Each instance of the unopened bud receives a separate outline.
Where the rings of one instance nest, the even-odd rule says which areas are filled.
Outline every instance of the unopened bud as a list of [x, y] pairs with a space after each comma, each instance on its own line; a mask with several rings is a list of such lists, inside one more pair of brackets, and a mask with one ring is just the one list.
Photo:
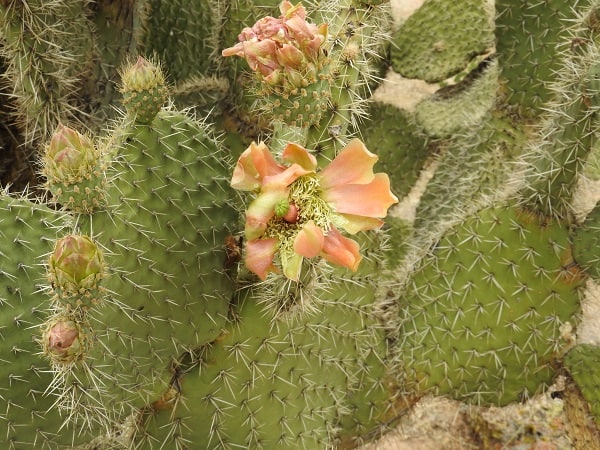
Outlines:
[[63, 125], [59, 125], [57, 129], [54, 133], [46, 150], [45, 172], [47, 176], [63, 181], [67, 181], [84, 176], [96, 162], [97, 156], [94, 145], [89, 138], [74, 130]]
[[43, 353], [55, 363], [62, 364], [76, 362], [84, 357], [87, 349], [87, 338], [84, 333], [83, 328], [72, 318], [68, 316], [59, 316], [51, 319], [43, 333], [42, 340]]
[[56, 288], [63, 290], [69, 293], [73, 294], [96, 288], [99, 281], [103, 277], [104, 267], [103, 256], [98, 246], [88, 236], [74, 235], [69, 235], [57, 241], [54, 250], [50, 256], [49, 263], [50, 277]]
[[167, 99], [167, 90], [164, 75], [159, 65], [155, 64], [140, 56], [135, 63], [128, 65], [121, 73], [123, 101], [124, 106], [131, 115], [135, 117], [138, 122], [143, 123], [150, 123], [154, 118]]

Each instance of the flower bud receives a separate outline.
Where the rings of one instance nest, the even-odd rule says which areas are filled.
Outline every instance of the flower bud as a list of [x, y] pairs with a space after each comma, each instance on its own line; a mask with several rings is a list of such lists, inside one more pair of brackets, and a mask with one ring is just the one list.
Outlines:
[[87, 236], [75, 235], [69, 235], [57, 241], [54, 250], [50, 256], [49, 263], [50, 278], [56, 288], [67, 293], [74, 294], [83, 292], [87, 290], [95, 289], [104, 272], [104, 265], [102, 253], [96, 244]]
[[160, 68], [143, 57], [139, 56], [136, 62], [130, 65], [122, 74], [122, 79], [123, 89], [137, 91], [148, 90], [160, 85], [165, 85], [165, 78]]
[[52, 201], [67, 209], [82, 213], [90, 213], [105, 203], [105, 188], [106, 184], [105, 169], [106, 163], [90, 138], [62, 124], [58, 126], [44, 152], [42, 173], [46, 178], [46, 187], [52, 194]]
[[54, 133], [46, 150], [46, 175], [64, 181], [83, 176], [90, 171], [97, 158], [94, 146], [90, 139], [76, 131], [61, 124]]
[[87, 338], [84, 333], [82, 328], [74, 318], [65, 315], [61, 315], [51, 319], [43, 333], [42, 340], [42, 345], [44, 353], [53, 363], [62, 364], [78, 361], [84, 357], [87, 349]]
[[127, 111], [137, 122], [145, 124], [152, 122], [152, 121], [167, 99], [168, 95], [164, 76], [159, 65], [155, 64], [140, 56], [135, 63], [129, 65], [121, 72], [122, 86], [121, 91], [123, 95], [123, 103]]

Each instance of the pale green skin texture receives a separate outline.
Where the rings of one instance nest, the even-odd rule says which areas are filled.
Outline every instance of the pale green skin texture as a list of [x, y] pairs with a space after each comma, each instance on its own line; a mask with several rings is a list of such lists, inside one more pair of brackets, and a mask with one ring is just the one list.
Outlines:
[[[499, 364], [506, 368], [501, 390], [480, 381], [465, 377], [461, 368], [443, 377], [438, 372], [416, 377], [410, 368], [430, 364], [418, 350], [432, 342], [412, 341], [432, 327], [431, 316], [438, 313], [455, 314], [456, 308], [424, 302], [409, 287], [430, 281], [433, 290], [459, 290], [465, 282], [459, 278], [448, 284], [429, 269], [407, 270], [435, 260], [436, 255], [423, 257], [436, 242], [447, 242], [478, 209], [493, 211], [498, 205], [493, 196], [506, 187], [508, 175], [521, 155], [531, 155], [532, 188], [516, 194], [518, 206], [533, 208], [560, 219], [553, 232], [566, 250], [570, 246], [568, 232], [580, 224], [571, 216], [571, 195], [590, 148], [594, 148], [598, 101], [593, 28], [598, 22], [576, 17], [586, 5], [546, 0], [534, 12], [511, 0], [498, 2], [497, 29], [493, 29], [480, 2], [430, 1], [413, 21], [433, 32], [425, 39], [408, 27], [394, 34], [406, 52], [399, 56], [387, 39], [374, 32], [376, 14], [356, 15], [356, 2], [331, 2], [321, 15], [336, 22], [352, 11], [353, 27], [330, 28], [339, 46], [334, 53], [338, 58], [346, 42], [379, 41], [368, 52], [390, 53], [395, 65], [428, 70], [420, 77], [455, 85], [438, 93], [444, 101], [432, 110], [442, 118], [433, 125], [392, 107], [384, 116], [409, 130], [383, 129], [395, 138], [376, 140], [374, 146], [400, 195], [408, 191], [428, 156], [439, 155], [440, 167], [422, 197], [414, 225], [398, 220], [388, 222], [395, 239], [385, 269], [400, 268], [388, 295], [372, 289], [383, 315], [373, 321], [384, 327], [368, 357], [358, 348], [344, 348], [344, 357], [363, 365], [371, 357], [382, 364], [362, 387], [346, 387], [343, 380], [336, 379], [337, 393], [360, 411], [350, 419], [347, 407], [327, 405], [321, 423], [340, 425], [339, 434], [356, 438], [373, 430], [384, 413], [367, 414], [363, 408], [385, 411], [389, 400], [402, 393], [413, 396], [432, 389], [454, 397], [489, 404], [503, 404], [521, 399], [524, 391], [535, 392], [552, 379], [551, 356], [561, 354], [559, 330], [525, 318], [522, 328], [539, 330], [550, 344], [532, 350], [539, 358], [515, 360], [514, 354], [503, 353]], [[66, 34], [56, 33], [61, 23], [50, 14], [32, 29], [52, 23], [49, 41], [30, 48], [32, 35], [19, 28], [23, 17], [0, 5], [0, 25], [11, 42], [0, 49], [8, 67], [7, 89], [18, 97], [18, 107], [2, 99], [2, 115], [30, 125], [10, 128], [30, 153], [51, 133], [59, 118], [76, 118], [95, 131], [119, 128], [106, 125], [119, 101], [117, 70], [127, 55], [156, 53], [166, 62], [168, 75], [175, 88], [190, 80], [197, 90], [177, 97], [178, 106], [198, 106], [197, 111], [224, 134], [230, 156], [214, 166], [222, 179], [202, 198], [219, 213], [207, 215], [236, 235], [243, 230], [243, 206], [227, 185], [233, 161], [253, 139], [270, 133], [269, 119], [251, 109], [253, 100], [244, 60], [220, 58], [220, 51], [236, 42], [239, 31], [265, 14], [278, 15], [276, 2], [206, 2], [197, 16], [185, 1], [152, 15], [157, 2], [149, 2], [148, 19], [138, 10], [128, 11], [108, 2], [59, 6], [57, 11], [68, 11]], [[136, 273], [137, 283], [149, 284], [157, 294], [141, 294], [129, 284], [108, 276], [106, 283], [118, 299], [134, 306], [133, 320], [109, 303], [94, 315], [100, 338], [110, 343], [104, 352], [96, 345], [94, 358], [107, 364], [107, 375], [124, 374], [118, 382], [110, 384], [102, 403], [112, 414], [124, 405], [136, 407], [155, 401], [170, 384], [182, 382], [184, 396], [199, 397], [206, 387], [192, 374], [179, 380], [170, 363], [185, 353], [217, 338], [206, 358], [223, 354], [223, 343], [266, 330], [250, 326], [219, 338], [220, 329], [236, 330], [227, 319], [235, 281], [219, 282], [225, 255], [222, 237], [209, 226], [201, 228], [190, 253], [207, 255], [218, 276], [188, 267], [186, 275], [194, 280], [200, 272], [209, 285], [201, 288], [219, 300], [210, 307], [219, 320], [175, 306], [189, 295], [157, 272], [170, 273], [180, 263], [177, 256], [156, 255], [152, 243], [142, 237], [140, 250], [152, 257], [131, 261], [130, 252], [115, 244], [122, 242], [137, 249], [139, 228], [127, 223], [141, 217], [146, 231], [160, 231], [170, 247], [175, 233], [155, 225], [157, 219], [135, 210], [135, 200], [122, 202], [114, 192], [108, 205], [125, 208], [119, 215], [98, 213], [94, 230], [106, 228], [103, 244], [113, 252], [116, 265]], [[35, 285], [45, 283], [42, 261], [59, 233], [39, 220], [45, 216], [70, 219], [30, 200], [17, 200], [37, 212], [22, 221], [3, 195], [0, 211], [3, 238], [0, 242], [0, 298], [6, 299], [3, 336], [9, 336], [2, 378], [5, 397], [24, 408], [12, 408], [2, 426], [14, 431], [0, 433], [1, 444], [17, 442], [56, 447], [55, 443], [72, 446], [73, 426], [52, 437], [36, 435], [40, 419], [33, 412], [48, 410], [47, 399], [34, 402], [25, 390], [45, 391], [50, 377], [30, 372], [29, 367], [47, 366], [30, 337], [46, 318], [36, 307], [48, 301]], [[370, 65], [373, 73], [385, 74], [387, 63], [368, 55], [364, 64], [347, 65], [333, 84], [333, 106], [309, 132], [309, 148], [323, 151], [328, 160], [353, 133], [365, 134], [378, 123], [355, 119], [360, 108], [355, 99], [368, 97], [381, 80], [368, 77], [362, 86], [355, 82]], [[471, 64], [495, 43], [500, 70], [497, 81], [496, 102], [487, 112], [465, 103], [486, 62]], [[178, 175], [167, 181], [163, 174], [149, 184], [139, 183], [140, 192], [171, 191], [184, 200]], [[562, 291], [560, 321], [573, 320], [580, 307], [575, 285]], [[48, 42], [74, 58], [18, 65], [25, 55], [47, 54]], [[169, 208], [164, 218], [164, 202], [149, 199], [150, 210], [159, 211], [158, 221], [186, 216]], [[539, 277], [526, 263], [515, 279], [539, 287]], [[369, 266], [369, 287], [382, 285], [388, 271]], [[471, 346], [466, 327], [451, 329], [457, 347]], [[57, 430], [63, 419], [52, 409], [42, 421], [50, 432]], [[156, 135], [139, 133], [134, 149], [154, 148]], [[562, 16], [584, 25], [571, 38], [557, 18]], [[72, 85], [47, 79], [59, 64], [61, 73], [77, 79]], [[144, 160], [129, 175], [142, 179], [156, 167]], [[355, 283], [335, 273], [329, 281], [352, 293]], [[372, 388], [391, 373], [396, 376], [393, 392]], [[229, 90], [210, 89], [207, 76], [227, 81]], [[258, 313], [255, 306], [238, 309], [243, 324]], [[243, 411], [226, 426], [230, 430], [250, 419]], [[552, 61], [553, 67], [576, 67], [575, 73], [557, 73], [541, 61]], [[259, 428], [267, 430], [279, 417], [261, 416]], [[503, 336], [506, 328], [488, 320], [493, 336]], [[174, 292], [177, 299], [163, 310], [157, 302]], [[540, 377], [514, 382], [522, 372], [534, 373], [541, 367]], [[506, 292], [516, 289], [514, 277], [499, 281]], [[558, 102], [547, 103], [554, 95], [547, 83], [557, 79]], [[358, 313], [347, 322], [360, 331], [364, 325]], [[127, 187], [128, 177], [116, 181], [136, 199], [141, 195]], [[451, 111], [474, 112], [461, 124]], [[302, 357], [301, 361], [316, 379], [321, 372]], [[333, 434], [318, 432], [312, 443], [333, 439]], [[461, 360], [439, 356], [439, 365], [460, 364]], [[519, 339], [517, 355], [529, 352], [528, 342]], [[90, 234], [89, 221], [80, 216], [76, 224]], [[472, 258], [473, 247], [463, 246], [460, 259]], [[441, 20], [436, 7], [452, 12], [452, 19]], [[326, 315], [305, 320], [322, 324], [334, 319]], [[497, 231], [485, 229], [480, 237], [493, 241]], [[477, 362], [484, 373], [491, 373], [490, 360]], [[266, 442], [274, 442], [281, 433], [272, 426], [273, 435], [265, 435]], [[499, 344], [494, 339], [481, 352], [495, 352]], [[460, 315], [451, 317], [452, 323], [472, 325]], [[31, 100], [31, 93], [44, 90], [41, 102]], [[508, 231], [509, 247], [522, 243]], [[204, 169], [192, 176], [194, 182], [206, 178]], [[236, 362], [232, 370], [243, 376], [245, 368]], [[188, 401], [192, 416], [204, 413]], [[281, 348], [289, 348], [288, 335], [283, 335]], [[535, 134], [544, 114], [545, 130]], [[308, 432], [310, 427], [297, 422], [293, 426]], [[175, 134], [167, 139], [177, 147], [179, 141]], [[578, 143], [576, 153], [564, 142]], [[167, 410], [158, 420], [171, 421]], [[249, 433], [240, 426], [241, 442]], [[557, 55], [557, 48], [576, 50]], [[93, 429], [82, 440], [98, 436]], [[547, 258], [556, 270], [557, 258]], [[27, 245], [14, 245], [16, 236]], [[441, 120], [451, 115], [450, 127]], [[149, 270], [154, 263], [165, 270]], [[29, 45], [12, 50], [21, 41]], [[132, 205], [133, 216], [123, 212]], [[286, 383], [273, 386], [285, 391]], [[363, 20], [367, 28], [355, 28]], [[436, 31], [444, 36], [441, 46]], [[254, 283], [244, 275], [240, 281]]]

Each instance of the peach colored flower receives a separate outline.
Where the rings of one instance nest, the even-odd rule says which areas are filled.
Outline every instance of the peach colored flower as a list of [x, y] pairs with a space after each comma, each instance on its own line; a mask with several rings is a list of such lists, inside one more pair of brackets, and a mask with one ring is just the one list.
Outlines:
[[264, 280], [270, 272], [279, 271], [274, 261], [277, 252], [285, 276], [293, 280], [298, 280], [304, 258], [322, 257], [330, 263], [356, 270], [361, 260], [358, 244], [353, 240], [343, 236], [339, 230], [344, 230], [351, 234], [380, 227], [389, 207], [399, 200], [390, 190], [390, 183], [387, 174], [373, 172], [373, 167], [378, 158], [366, 148], [360, 140], [354, 139], [346, 145], [335, 159], [323, 171], [318, 171], [316, 158], [302, 146], [292, 143], [287, 144], [281, 156], [282, 163], [277, 162], [264, 143], [252, 143], [239, 158], [230, 183], [236, 189], [256, 192], [257, 196], [250, 204], [246, 213], [245, 231], [247, 242], [245, 262], [248, 268]]

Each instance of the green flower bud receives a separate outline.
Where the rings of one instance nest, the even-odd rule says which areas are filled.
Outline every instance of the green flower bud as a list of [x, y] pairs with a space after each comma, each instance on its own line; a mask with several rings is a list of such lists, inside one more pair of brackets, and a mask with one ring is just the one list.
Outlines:
[[98, 160], [98, 154], [92, 142], [89, 138], [74, 130], [63, 125], [59, 125], [56, 131], [55, 131], [47, 148], [44, 160], [44, 170], [46, 177], [54, 180], [67, 181], [74, 181], [82, 178], [92, 171]]
[[96, 244], [87, 236], [75, 235], [69, 235], [57, 241], [54, 250], [50, 256], [49, 263], [50, 278], [56, 289], [72, 294], [81, 293], [87, 290], [96, 289], [99, 281], [102, 277], [104, 272], [104, 264], [102, 252]]
[[146, 59], [140, 56], [135, 63], [129, 65], [122, 73], [122, 79], [123, 91], [136, 91], [149, 90], [157, 86], [165, 86], [165, 78], [159, 66], [154, 64]]
[[125, 67], [121, 74], [122, 84], [123, 103], [128, 113], [139, 123], [150, 123], [154, 118], [167, 99], [167, 90], [163, 73], [159, 65], [153, 63], [139, 56], [136, 62]]

